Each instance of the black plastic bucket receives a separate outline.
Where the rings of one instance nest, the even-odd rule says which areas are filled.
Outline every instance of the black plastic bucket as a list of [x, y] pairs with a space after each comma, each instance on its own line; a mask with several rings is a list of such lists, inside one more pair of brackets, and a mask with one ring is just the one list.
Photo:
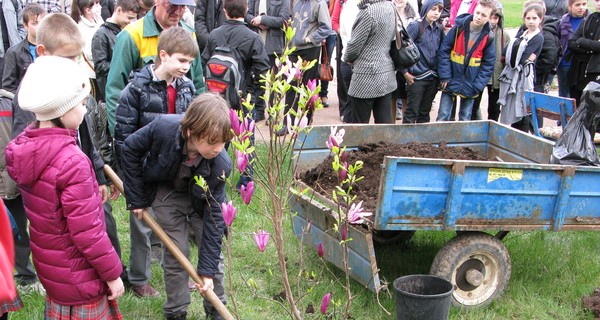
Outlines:
[[396, 303], [397, 319], [402, 320], [443, 320], [448, 319], [449, 311], [451, 303], [451, 296], [453, 289], [452, 283], [439, 277], [430, 275], [408, 275], [396, 279], [393, 284], [396, 292]]

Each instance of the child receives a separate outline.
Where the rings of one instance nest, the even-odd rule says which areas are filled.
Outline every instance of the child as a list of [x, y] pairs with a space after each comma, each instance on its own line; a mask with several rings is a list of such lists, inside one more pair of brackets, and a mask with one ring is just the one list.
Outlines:
[[106, 83], [117, 35], [123, 28], [135, 20], [140, 9], [139, 5], [137, 0], [117, 0], [115, 8], [111, 16], [100, 27], [93, 36], [91, 44], [91, 48], [94, 68], [99, 89], [97, 100], [104, 100]]
[[595, 12], [585, 17], [573, 35], [568, 41], [568, 47], [572, 53], [571, 66], [568, 73], [567, 78], [570, 85], [570, 94], [571, 98], [575, 98], [579, 105], [582, 92], [586, 85], [591, 81], [600, 76], [600, 41], [600, 0], [594, 0]]
[[116, 300], [125, 291], [120, 276], [122, 269], [120, 260], [111, 243], [105, 230], [102, 200], [90, 161], [77, 145], [77, 129], [82, 122], [86, 111], [84, 104], [90, 94], [90, 82], [78, 64], [71, 60], [58, 57], [47, 56], [38, 58], [29, 68], [18, 92], [21, 109], [35, 113], [37, 121], [9, 143], [6, 149], [7, 166], [10, 175], [19, 185], [30, 224], [32, 255], [40, 280], [46, 291], [45, 319], [60, 319], [84, 315], [98, 319], [122, 319]]
[[[202, 291], [212, 287], [221, 301], [226, 302], [224, 286], [223, 259], [221, 248], [225, 225], [219, 203], [226, 203], [225, 182], [221, 177], [230, 175], [233, 164], [223, 146], [232, 139], [231, 123], [229, 119], [229, 108], [227, 102], [216, 93], [206, 93], [193, 100], [184, 115], [171, 115], [161, 116], [151, 123], [129, 136], [123, 146], [122, 157], [125, 191], [127, 195], [127, 207], [139, 218], [144, 208], [152, 207], [158, 222], [185, 255], [189, 257], [189, 241], [188, 228], [191, 227], [196, 235], [195, 239], [198, 249], [198, 272], [203, 279], [205, 285]], [[163, 257], [164, 278], [166, 287], [167, 299], [163, 306], [166, 319], [186, 319], [187, 308], [190, 303], [190, 293], [188, 287], [188, 274], [169, 251], [165, 249]], [[208, 319], [222, 319], [211, 304], [205, 299], [204, 306]], [[194, 176], [201, 176], [206, 180], [208, 187], [206, 193], [195, 181]]]
[[84, 53], [79, 61], [78, 61], [87, 72], [93, 84], [92, 93], [96, 98], [98, 90], [99, 91], [94, 69], [92, 51], [92, 40], [93, 36], [98, 29], [104, 22], [101, 16], [101, 6], [98, 0], [73, 0], [72, 5], [71, 17], [77, 24], [85, 42]]
[[542, 23], [545, 11], [541, 4], [533, 3], [525, 7], [523, 11], [523, 20], [527, 30], [510, 42], [506, 50], [505, 59], [506, 65], [499, 79], [500, 83], [500, 93], [498, 103], [502, 107], [500, 118], [500, 122], [504, 124], [511, 125], [520, 130], [527, 132], [531, 129], [531, 125], [530, 121], [527, 117], [527, 112], [524, 94], [526, 90], [532, 90], [534, 85], [535, 71], [534, 64], [542, 49], [544, 39], [540, 27]]
[[[487, 85], [488, 107], [488, 119], [491, 120], [498, 121], [500, 113], [500, 108], [497, 103], [499, 94], [499, 83], [498, 79], [504, 67], [504, 63], [502, 57], [503, 50], [507, 47], [510, 42], [510, 35], [504, 29], [503, 5], [497, 1], [497, 11], [489, 20], [490, 25], [495, 37], [495, 41], [496, 55], [493, 75]], [[475, 100], [473, 108], [471, 120], [481, 120], [481, 113], [479, 109], [482, 95], [479, 95]]]
[[[186, 110], [193, 97], [195, 89], [192, 81], [185, 76], [198, 53], [197, 45], [191, 34], [181, 27], [172, 27], [162, 32], [158, 42], [158, 54], [155, 64], [149, 64], [135, 74], [134, 78], [123, 90], [117, 106], [117, 122], [115, 128], [115, 143], [117, 159], [121, 157], [121, 148], [126, 138], [155, 119], [160, 114], [181, 114]], [[142, 221], [130, 215], [131, 241], [130, 267], [128, 277], [132, 289], [138, 297], [156, 297], [161, 294], [148, 284], [150, 276], [151, 229]]]
[[442, 45], [438, 54], [438, 70], [442, 92], [439, 111], [436, 121], [450, 121], [452, 114], [452, 106], [457, 97], [461, 97], [459, 116], [459, 121], [467, 121], [471, 119], [472, 108], [476, 97], [480, 95], [492, 75], [496, 58], [495, 56], [494, 35], [488, 22], [491, 16], [496, 12], [495, 0], [480, 0], [475, 9], [474, 14], [461, 15], [455, 20], [455, 24], [442, 41]]
[[[407, 107], [407, 94], [406, 81], [401, 71], [396, 71], [397, 90], [392, 94], [392, 118], [398, 120], [402, 120], [402, 106]], [[400, 19], [399, 24], [402, 23], [403, 26], [407, 27], [417, 16], [416, 10], [417, 6], [415, 1], [414, 5], [407, 3], [407, 0], [394, 0], [393, 2]]]
[[587, 8], [587, 0], [569, 0], [568, 5], [568, 12], [560, 19], [559, 28], [559, 34], [562, 50], [562, 57], [560, 60], [557, 70], [559, 97], [570, 97], [569, 86], [567, 80], [567, 76], [571, 63], [572, 53], [568, 46], [568, 42], [572, 37], [574, 33], [582, 22], [584, 17], [590, 14], [589, 10]]
[[404, 110], [403, 123], [428, 123], [430, 120], [430, 113], [433, 100], [438, 90], [439, 83], [437, 71], [437, 66], [438, 50], [443, 39], [444, 35], [443, 27], [437, 22], [443, 9], [443, 4], [442, 0], [425, 0], [421, 10], [421, 19], [411, 22], [408, 26], [407, 30], [411, 37], [419, 49], [421, 57], [417, 64], [403, 71], [403, 75], [406, 81], [407, 87], [407, 103]]
[[27, 29], [27, 37], [17, 45], [13, 46], [6, 51], [5, 58], [5, 65], [2, 77], [2, 88], [13, 93], [15, 93], [29, 65], [37, 58], [36, 47], [37, 42], [36, 37], [36, 32], [38, 24], [46, 14], [45, 9], [40, 5], [36, 3], [30, 3], [23, 10], [23, 24], [26, 31]]

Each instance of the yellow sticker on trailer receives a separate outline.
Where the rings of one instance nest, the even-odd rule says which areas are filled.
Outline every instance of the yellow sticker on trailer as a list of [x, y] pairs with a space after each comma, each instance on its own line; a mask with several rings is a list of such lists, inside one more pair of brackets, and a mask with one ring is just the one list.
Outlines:
[[519, 181], [522, 179], [523, 175], [523, 170], [519, 169], [507, 169], [493, 168], [489, 168], [488, 175], [488, 183], [489, 183], [496, 180], [501, 178], [505, 178], [512, 181]]

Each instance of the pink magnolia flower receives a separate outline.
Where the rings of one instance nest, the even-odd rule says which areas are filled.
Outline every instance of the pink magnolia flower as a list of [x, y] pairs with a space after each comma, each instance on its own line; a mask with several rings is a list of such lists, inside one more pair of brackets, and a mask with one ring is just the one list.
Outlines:
[[294, 118], [294, 121], [291, 120], [291, 117], [289, 113], [286, 116], [287, 120], [288, 126], [287, 125], [288, 134], [292, 135], [295, 138], [299, 132], [303, 130], [308, 124], [308, 119], [306, 115], [302, 115], [300, 119], [297, 117]]
[[233, 131], [236, 136], [239, 136], [243, 130], [241, 130], [240, 125], [241, 124], [237, 113], [234, 109], [230, 109], [230, 113], [229, 113]]
[[328, 293], [323, 296], [321, 304], [321, 308], [320, 310], [323, 315], [325, 315], [329, 305], [331, 297], [331, 293]]
[[233, 201], [229, 201], [228, 203], [221, 203], [221, 207], [224, 220], [227, 226], [231, 226], [236, 214], [237, 210], [233, 204]]
[[348, 222], [352, 224], [359, 224], [364, 222], [364, 217], [372, 215], [372, 213], [368, 212], [364, 212], [362, 206], [363, 201], [360, 201], [358, 204], [354, 203], [351, 206], [349, 211], [348, 212]]
[[260, 252], [265, 252], [266, 248], [270, 235], [267, 231], [262, 231], [264, 230], [260, 229], [259, 228], [258, 233], [253, 233], [255, 242]]
[[254, 187], [254, 183], [255, 182], [251, 181], [247, 184], [247, 187], [243, 185], [241, 185], [240, 190], [240, 192], [243, 202], [248, 205], [251, 201], [253, 195]]
[[321, 241], [318, 245], [318, 256], [322, 258], [324, 255], [324, 251], [322, 242]]
[[246, 170], [248, 163], [248, 159], [247, 155], [242, 152], [243, 151], [235, 150], [235, 152], [237, 167], [240, 173], [242, 173]]
[[344, 181], [347, 177], [347, 173], [348, 163], [346, 162], [345, 161], [341, 169], [340, 167], [339, 176], [340, 180]]
[[[307, 102], [307, 107], [310, 109], [314, 109], [314, 108], [319, 97], [318, 98], [318, 94], [315, 94], [311, 96]], [[314, 92], [316, 90], [317, 86], [317, 79], [311, 79], [307, 81], [307, 88], [312, 92]]]
[[337, 128], [337, 126], [333, 127], [331, 127], [331, 132], [328, 140], [326, 144], [329, 149], [332, 149], [334, 147], [339, 147], [340, 145], [343, 141], [343, 137], [345, 133], [345, 129], [340, 129], [338, 133]]

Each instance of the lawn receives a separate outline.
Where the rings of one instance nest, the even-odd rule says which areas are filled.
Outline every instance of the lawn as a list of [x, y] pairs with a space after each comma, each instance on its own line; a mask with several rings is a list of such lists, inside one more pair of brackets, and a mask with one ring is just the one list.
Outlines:
[[[501, 2], [503, 5], [504, 19], [505, 27], [510, 28], [517, 28], [521, 26], [522, 22], [523, 0], [502, 0]], [[592, 0], [588, 0], [588, 7], [591, 12], [595, 12]]]
[[[592, 315], [582, 309], [581, 297], [592, 293], [600, 284], [600, 253], [598, 249], [600, 232], [515, 232], [509, 234], [504, 240], [512, 259], [512, 276], [507, 289], [502, 297], [485, 308], [463, 310], [456, 308], [451, 309], [450, 319], [593, 319]], [[240, 206], [233, 225], [234, 229], [231, 236], [233, 261], [232, 280], [241, 319], [290, 319], [285, 306], [273, 299], [281, 290], [275, 247], [271, 241], [263, 254], [258, 251], [251, 237], [259, 225], [268, 230], [270, 226], [259, 212], [269, 210], [253, 200], [250, 207]], [[328, 264], [324, 264], [313, 250], [299, 245], [292, 233], [288, 218], [286, 224], [288, 265], [295, 290], [302, 312], [312, 305], [317, 313], [304, 315], [306, 319], [323, 319], [319, 311], [322, 296], [327, 292], [332, 292], [332, 309], [336, 303], [344, 304], [344, 289], [338, 282], [343, 276], [343, 272]], [[382, 278], [391, 283], [395, 278], [409, 274], [427, 274], [436, 252], [455, 234], [451, 232], [419, 231], [406, 246], [389, 245], [376, 247], [377, 259]], [[395, 315], [395, 299], [393, 293], [384, 292], [377, 296], [354, 281], [351, 288], [354, 296], [351, 312], [354, 319], [393, 319], [384, 309]], [[164, 301], [164, 286], [160, 264], [154, 264], [151, 284], [163, 293], [162, 298], [148, 299], [138, 299], [130, 291], [118, 300], [125, 319], [162, 319], [162, 305]], [[12, 315], [10, 319], [43, 319], [44, 298], [35, 292], [23, 296], [26, 308]], [[127, 263], [129, 251], [128, 215], [122, 198], [114, 204], [124, 259]], [[199, 294], [193, 293], [188, 319], [204, 319], [202, 300]], [[262, 190], [257, 190], [256, 197], [262, 198]], [[242, 203], [236, 194], [234, 201]], [[194, 252], [192, 262], [198, 261]]]

